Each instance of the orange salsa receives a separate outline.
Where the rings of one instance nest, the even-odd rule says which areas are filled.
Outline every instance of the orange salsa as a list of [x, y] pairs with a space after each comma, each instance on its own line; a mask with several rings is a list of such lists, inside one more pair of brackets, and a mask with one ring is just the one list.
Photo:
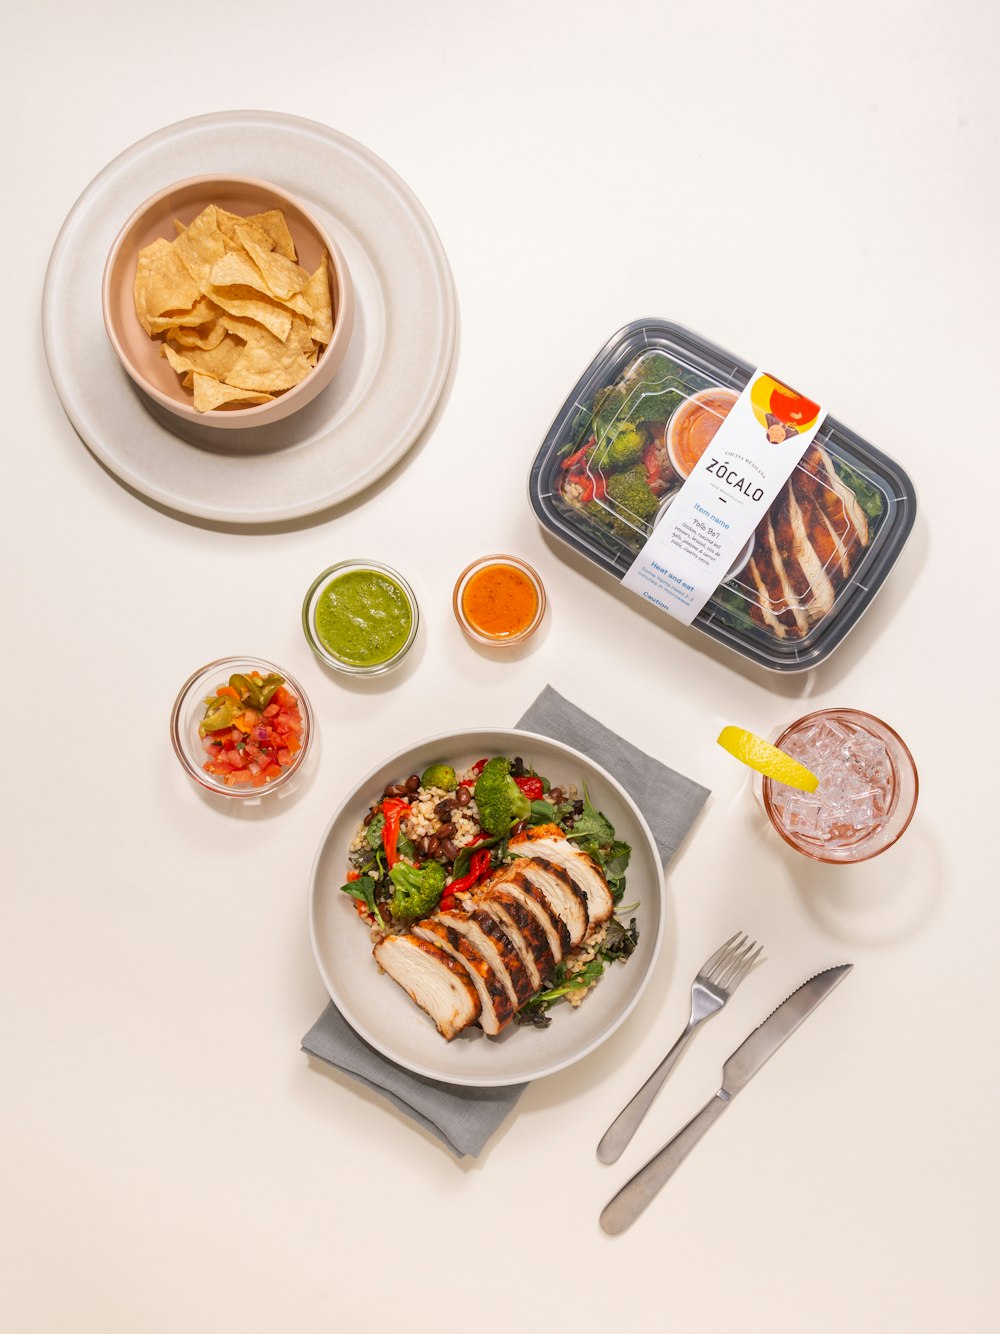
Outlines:
[[675, 467], [682, 477], [688, 477], [731, 409], [738, 396], [732, 391], [721, 388], [701, 391], [679, 407], [670, 426], [670, 453]]
[[529, 576], [513, 565], [497, 563], [488, 565], [474, 573], [465, 585], [461, 599], [463, 615], [473, 630], [486, 637], [502, 640], [517, 637], [529, 629], [536, 617], [539, 604], [538, 591]]

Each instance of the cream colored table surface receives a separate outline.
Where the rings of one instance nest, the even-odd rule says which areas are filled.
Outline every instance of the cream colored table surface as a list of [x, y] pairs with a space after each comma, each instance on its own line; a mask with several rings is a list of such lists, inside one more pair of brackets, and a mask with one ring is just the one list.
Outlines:
[[[276, 5], [41, 4], [8, 13], [2, 228], [4, 675], [0, 1163], [0, 1328], [13, 1334], [182, 1334], [290, 1330], [541, 1331], [565, 1327], [786, 1332], [995, 1330], [998, 900], [995, 875], [996, 601], [997, 16], [989, 4], [452, 5], [319, 5], [286, 20]], [[173, 119], [240, 106], [286, 111], [325, 122], [369, 145], [409, 182], [439, 229], [457, 283], [462, 337], [452, 392], [430, 433], [380, 486], [321, 520], [274, 532], [225, 532], [167, 515], [132, 495], [98, 465], [71, 429], [46, 373], [39, 328], [40, 291], [51, 243], [79, 192], [118, 151]], [[547, 681], [653, 754], [713, 788], [713, 799], [669, 874], [668, 943], [643, 1003], [611, 1043], [579, 1065], [534, 1086], [479, 1160], [460, 1162], [375, 1096], [305, 1060], [298, 1041], [325, 1003], [305, 931], [308, 867], [331, 809], [364, 769], [413, 738], [447, 728], [511, 723]], [[804, 387], [911, 471], [922, 501], [913, 537], [874, 607], [829, 664], [804, 676], [771, 676], [654, 615], [545, 540], [524, 499], [528, 465], [564, 395], [610, 333], [641, 314], [673, 318]], [[742, 771], [713, 742], [725, 722], [763, 731], [825, 703], [863, 707], [888, 718], [913, 745], [923, 784], [916, 821], [897, 849], [859, 870], [811, 868], [762, 831]], [[322, 747], [309, 782], [295, 801], [234, 811], [201, 798], [171, 755], [165, 727], [176, 687], [202, 661], [248, 649], [299, 672], [318, 712]], [[426, 620], [407, 670], [369, 689], [334, 682], [310, 656], [298, 625], [301, 593], [323, 565], [360, 553], [384, 558], [413, 580]], [[596, 1225], [603, 1202], [717, 1087], [722, 1059], [779, 999], [812, 971], [850, 959], [855, 973], [749, 1088], [628, 1235], [608, 1240]], [[739, 927], [764, 941], [768, 959], [687, 1054], [619, 1167], [597, 1165], [596, 1139], [684, 1023], [689, 979], [717, 942]], [[532, 652], [512, 660], [478, 655], [461, 639], [448, 605], [454, 576], [470, 558], [497, 548], [520, 552], [544, 573], [552, 613]]]

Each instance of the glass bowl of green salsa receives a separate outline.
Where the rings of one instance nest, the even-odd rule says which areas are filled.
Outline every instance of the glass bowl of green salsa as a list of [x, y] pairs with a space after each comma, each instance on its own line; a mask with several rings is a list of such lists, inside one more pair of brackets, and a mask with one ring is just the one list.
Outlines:
[[302, 687], [282, 668], [264, 659], [243, 656], [215, 660], [194, 672], [180, 689], [171, 715], [170, 732], [175, 754], [188, 775], [204, 789], [227, 797], [252, 798], [290, 787], [291, 778], [301, 769], [311, 749], [314, 729], [312, 710]]
[[402, 662], [415, 640], [419, 619], [418, 604], [411, 588], [399, 573], [378, 561], [349, 560], [330, 566], [313, 581], [303, 601], [302, 622], [306, 638], [317, 657], [335, 670], [351, 675], [374, 675], [392, 670]]

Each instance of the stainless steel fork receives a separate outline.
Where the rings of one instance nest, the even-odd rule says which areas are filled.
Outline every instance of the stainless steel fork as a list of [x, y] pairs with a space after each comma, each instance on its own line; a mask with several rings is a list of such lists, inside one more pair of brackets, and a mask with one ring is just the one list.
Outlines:
[[745, 934], [735, 933], [703, 965], [692, 984], [690, 1016], [686, 1027], [664, 1059], [610, 1126], [598, 1145], [597, 1154], [599, 1161], [608, 1164], [615, 1162], [627, 1146], [663, 1084], [699, 1025], [722, 1009], [763, 950]]

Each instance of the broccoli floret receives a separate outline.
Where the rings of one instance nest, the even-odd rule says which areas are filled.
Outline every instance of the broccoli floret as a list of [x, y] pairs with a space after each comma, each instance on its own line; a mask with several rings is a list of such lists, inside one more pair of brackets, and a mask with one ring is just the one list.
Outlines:
[[513, 824], [529, 817], [532, 804], [510, 776], [511, 761], [503, 756], [488, 760], [477, 781], [474, 794], [481, 825], [492, 835], [502, 835], [509, 832]]
[[660, 501], [649, 488], [643, 466], [636, 466], [625, 472], [614, 475], [608, 479], [607, 487], [609, 497], [614, 501], [616, 506], [637, 520], [644, 523], [652, 519], [659, 507]]
[[426, 915], [435, 909], [441, 898], [445, 886], [446, 874], [444, 867], [436, 862], [427, 862], [418, 868], [401, 861], [396, 863], [389, 872], [395, 891], [389, 903], [389, 908], [393, 919], [413, 919]]
[[424, 770], [421, 780], [422, 787], [432, 787], [454, 792], [457, 787], [457, 776], [453, 767], [443, 764], [432, 764]]
[[621, 424], [601, 455], [600, 463], [603, 470], [626, 469], [640, 459], [644, 446], [643, 438], [632, 422], [625, 422]]

